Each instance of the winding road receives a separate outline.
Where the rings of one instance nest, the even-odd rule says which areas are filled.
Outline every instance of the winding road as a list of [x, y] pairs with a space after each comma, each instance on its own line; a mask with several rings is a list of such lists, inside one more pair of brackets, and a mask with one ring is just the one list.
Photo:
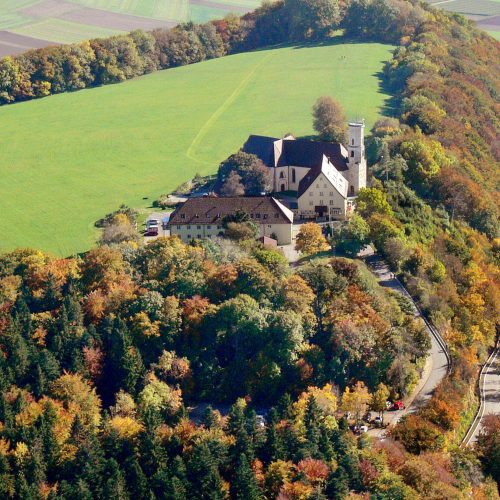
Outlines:
[[[379, 256], [373, 252], [373, 249], [369, 248], [360, 255], [365, 258], [368, 265], [378, 280], [380, 285], [398, 291], [410, 299], [414, 309], [415, 317], [420, 317], [425, 323], [431, 338], [431, 348], [421, 380], [414, 392], [406, 401], [407, 409], [394, 412], [388, 412], [384, 418], [385, 422], [391, 426], [395, 424], [405, 415], [414, 412], [426, 403], [432, 396], [435, 389], [449, 371], [451, 366], [451, 358], [448, 352], [447, 346], [437, 330], [426, 319], [421, 313], [414, 301], [402, 284], [390, 270], [386, 262]], [[377, 434], [382, 435], [383, 431]]]
[[495, 348], [481, 370], [479, 380], [480, 407], [472, 424], [462, 442], [460, 446], [464, 447], [475, 442], [483, 427], [484, 418], [491, 414], [495, 414], [500, 415], [500, 339]]

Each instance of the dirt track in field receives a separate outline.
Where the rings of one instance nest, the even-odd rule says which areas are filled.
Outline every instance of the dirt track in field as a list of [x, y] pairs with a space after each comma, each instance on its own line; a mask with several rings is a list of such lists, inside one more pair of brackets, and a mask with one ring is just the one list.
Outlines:
[[77, 5], [63, 0], [46, 0], [35, 5], [27, 7], [19, 11], [24, 15], [42, 19], [50, 17], [62, 20], [105, 28], [114, 30], [129, 31], [136, 29], [150, 30], [161, 27], [169, 27], [178, 24], [174, 21], [164, 20], [159, 20], [138, 16], [114, 12]]
[[151, 30], [157, 28], [164, 28], [173, 26], [178, 23], [176, 21], [160, 20], [153, 19], [101, 10], [91, 8], [83, 7], [70, 12], [66, 12], [58, 16], [58, 19], [90, 25], [98, 26], [104, 28], [125, 31], [130, 31], [136, 29]]
[[4, 57], [8, 55], [14, 55], [19, 54], [31, 49], [44, 47], [56, 44], [52, 42], [31, 37], [17, 34], [6, 31], [0, 31], [0, 57]]

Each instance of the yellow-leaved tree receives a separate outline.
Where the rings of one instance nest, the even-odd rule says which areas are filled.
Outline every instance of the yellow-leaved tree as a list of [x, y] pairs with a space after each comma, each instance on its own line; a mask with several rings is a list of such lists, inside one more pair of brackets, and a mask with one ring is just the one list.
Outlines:
[[324, 251], [328, 251], [331, 248], [322, 232], [321, 226], [313, 222], [310, 222], [302, 225], [297, 235], [295, 249], [299, 252], [310, 255]]

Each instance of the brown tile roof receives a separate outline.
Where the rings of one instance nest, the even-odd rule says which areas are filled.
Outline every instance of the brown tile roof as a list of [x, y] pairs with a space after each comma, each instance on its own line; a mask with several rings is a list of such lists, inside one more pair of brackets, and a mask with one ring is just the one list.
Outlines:
[[271, 197], [205, 197], [201, 198], [190, 198], [171, 215], [169, 225], [176, 225], [195, 224], [199, 225], [208, 224], [220, 224], [225, 216], [233, 214], [238, 211], [242, 211], [250, 215], [251, 219], [256, 223], [279, 224], [289, 224], [293, 222], [293, 214], [277, 200]]

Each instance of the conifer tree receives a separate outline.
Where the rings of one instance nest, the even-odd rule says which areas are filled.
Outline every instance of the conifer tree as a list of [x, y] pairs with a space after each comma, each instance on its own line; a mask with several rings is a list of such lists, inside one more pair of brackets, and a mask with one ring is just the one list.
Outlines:
[[26, 478], [30, 485], [30, 486], [38, 488], [46, 481], [46, 464], [43, 455], [43, 446], [40, 438], [37, 436], [30, 447], [30, 451], [29, 458], [26, 463], [25, 469], [26, 473]]
[[59, 296], [60, 296], [55, 277], [51, 272], [48, 278], [47, 283], [45, 289], [44, 297], [42, 302], [42, 306], [44, 310], [51, 311], [57, 308], [59, 304]]
[[325, 492], [328, 498], [332, 500], [342, 500], [348, 495], [349, 491], [349, 478], [344, 468], [339, 465], [336, 470], [332, 473], [328, 479], [326, 488]]
[[209, 404], [204, 411], [203, 417], [202, 421], [206, 428], [210, 429], [214, 427], [217, 421], [213, 409]]
[[268, 455], [267, 457], [269, 461], [282, 460], [286, 460], [286, 449], [281, 434], [277, 431], [277, 426], [280, 420], [276, 409], [272, 408], [269, 415], [270, 415], [268, 428], [267, 433], [267, 445], [264, 449], [264, 452]]
[[243, 452], [239, 458], [235, 476], [231, 486], [231, 497], [237, 500], [259, 500], [263, 497], [253, 470], [250, 466], [246, 456]]
[[54, 426], [57, 419], [57, 415], [53, 403], [49, 402], [40, 418], [40, 436], [42, 443], [42, 448], [47, 470], [48, 481], [53, 483], [56, 478], [56, 471], [60, 456], [60, 447], [57, 441], [54, 430]]
[[285, 393], [278, 402], [277, 409], [278, 417], [281, 419], [290, 419], [293, 417], [292, 413], [293, 403], [292, 399], [289, 393]]
[[110, 459], [107, 463], [105, 471], [104, 498], [120, 500], [129, 500], [130, 498], [123, 472], [120, 469], [118, 464], [115, 459]]
[[124, 465], [126, 473], [128, 488], [132, 498], [136, 499], [149, 498], [149, 489], [147, 479], [135, 456], [127, 459]]
[[206, 443], [201, 443], [195, 447], [192, 458], [189, 463], [188, 472], [188, 478], [190, 481], [190, 493], [192, 498], [207, 500], [222, 500], [228, 497], [224, 488], [222, 480], [214, 459]]
[[307, 448], [309, 455], [314, 458], [323, 458], [319, 452], [319, 445], [321, 437], [321, 433], [319, 423], [321, 416], [321, 412], [313, 395], [312, 394], [309, 398], [305, 415], [304, 422], [306, 428]]
[[12, 473], [11, 467], [7, 458], [4, 454], [0, 453], [0, 498], [8, 498], [11, 496], [12, 490], [14, 483], [14, 477]]
[[17, 331], [27, 340], [31, 340], [32, 328], [31, 314], [27, 304], [22, 295], [19, 295], [16, 301], [13, 311], [14, 324]]

